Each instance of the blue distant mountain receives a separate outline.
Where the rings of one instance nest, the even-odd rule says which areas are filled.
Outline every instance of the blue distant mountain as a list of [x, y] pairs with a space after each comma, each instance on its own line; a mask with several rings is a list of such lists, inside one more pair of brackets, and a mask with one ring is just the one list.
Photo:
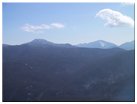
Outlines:
[[76, 45], [79, 47], [94, 48], [98, 48], [105, 49], [117, 47], [118, 46], [112, 43], [101, 40], [97, 40], [99, 41], [89, 42], [91, 43], [84, 43]]
[[134, 45], [135, 41], [130, 41], [132, 42], [127, 42], [119, 46], [119, 48], [121, 48], [127, 50], [133, 50], [135, 47], [135, 43]]
[[30, 42], [26, 44], [33, 45], [54, 45], [54, 43], [46, 40], [44, 39], [35, 39]]
[[35, 39], [33, 40], [32, 41], [28, 43], [24, 43], [27, 45], [37, 47], [67, 47], [65, 48], [71, 47], [75, 47], [68, 43], [63, 44], [59, 44], [48, 41], [44, 39]]

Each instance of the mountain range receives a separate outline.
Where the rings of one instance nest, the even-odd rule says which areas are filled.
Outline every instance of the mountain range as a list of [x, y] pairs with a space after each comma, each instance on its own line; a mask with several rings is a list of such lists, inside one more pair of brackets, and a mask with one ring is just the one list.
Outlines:
[[[16, 101], [98, 101], [135, 101], [135, 69], [134, 50], [127, 50], [117, 47], [113, 44], [107, 42], [101, 41], [96, 41], [95, 47], [90, 48], [74, 46], [69, 44], [58, 44], [54, 43], [41, 39], [37, 39], [27, 43], [20, 45], [3, 45], [3, 102]], [[106, 48], [102, 49], [97, 43]], [[94, 45], [93, 43], [90, 45]]]
[[[124, 43], [120, 45], [119, 46], [113, 43], [102, 40], [99, 40], [87, 43], [81, 43], [76, 45], [72, 45], [68, 43], [64, 44], [59, 44], [48, 41], [44, 39], [33, 39], [35, 40], [30, 41], [32, 42], [24, 43], [32, 46], [46, 46], [46, 47], [50, 46], [51, 48], [51, 46], [62, 47], [76, 47], [91, 48], [98, 48], [102, 49], [117, 48], [115, 47], [121, 48], [127, 50], [134, 50], [135, 48], [135, 44], [134, 46], [135, 42], [133, 41]], [[3, 44], [3, 46], [8, 46], [8, 44]]]
[[94, 48], [98, 48], [105, 49], [117, 47], [127, 50], [133, 50], [134, 48], [134, 41], [128, 42], [125, 43], [119, 46], [116, 45], [116, 44], [108, 42], [102, 40], [99, 40], [97, 41], [92, 42], [88, 43], [84, 43], [76, 45], [79, 47]]

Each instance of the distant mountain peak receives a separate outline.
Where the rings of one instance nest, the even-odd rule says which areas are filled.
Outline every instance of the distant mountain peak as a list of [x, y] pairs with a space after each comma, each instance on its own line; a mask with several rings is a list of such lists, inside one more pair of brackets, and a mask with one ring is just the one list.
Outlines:
[[100, 40], [100, 45], [103, 47], [105, 47], [105, 43], [101, 41]]
[[65, 44], [59, 44], [48, 41], [44, 39], [35, 39], [30, 42], [25, 44], [28, 44], [29, 46], [42, 47], [64, 47], [68, 48], [69, 47], [74, 47], [72, 45], [67, 43]]
[[[96, 40], [98, 41], [93, 41], [95, 42], [102, 46], [103, 47], [104, 47], [108, 44], [106, 43], [110, 43], [103, 40]], [[91, 43], [93, 43], [92, 41]]]
[[92, 41], [95, 42], [107, 42], [103, 40], [95, 40], [97, 41]]
[[104, 49], [116, 47], [116, 45], [112, 43], [104, 41], [105, 40], [96, 40], [98, 41], [94, 41], [89, 43], [83, 43], [76, 46], [82, 47], [91, 48], [103, 48]]
[[42, 44], [55, 44], [51, 42], [44, 39], [35, 39], [33, 40], [29, 43], [33, 43]]
[[47, 45], [45, 46], [49, 45], [47, 46], [52, 45], [56, 44], [55, 43], [48, 41], [44, 39], [35, 39], [30, 42], [26, 44], [29, 44], [27, 45], [36, 46], [44, 46]]

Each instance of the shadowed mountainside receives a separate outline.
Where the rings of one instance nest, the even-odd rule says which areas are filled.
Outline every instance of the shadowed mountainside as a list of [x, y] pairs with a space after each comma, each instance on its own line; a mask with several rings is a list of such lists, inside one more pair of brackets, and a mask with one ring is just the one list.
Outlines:
[[39, 43], [39, 45], [34, 44], [35, 43], [33, 40], [33, 44], [30, 43], [14, 46], [3, 46], [3, 101], [134, 101], [134, 50], [128, 51], [118, 48], [107, 49], [87, 48], [81, 48], [68, 45], [53, 45], [52, 43], [48, 44]]

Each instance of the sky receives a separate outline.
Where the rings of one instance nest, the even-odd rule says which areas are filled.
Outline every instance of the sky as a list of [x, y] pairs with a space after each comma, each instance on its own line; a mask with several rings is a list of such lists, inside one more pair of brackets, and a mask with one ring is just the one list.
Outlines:
[[75, 45], [75, 44], [92, 42], [98, 40], [102, 40], [114, 43], [118, 45], [127, 42], [134, 40], [134, 4], [124, 3], [3, 3], [3, 42], [4, 44], [8, 44], [15, 45], [25, 43], [33, 40], [34, 39], [45, 39], [52, 42], [57, 43], [69, 43]]

